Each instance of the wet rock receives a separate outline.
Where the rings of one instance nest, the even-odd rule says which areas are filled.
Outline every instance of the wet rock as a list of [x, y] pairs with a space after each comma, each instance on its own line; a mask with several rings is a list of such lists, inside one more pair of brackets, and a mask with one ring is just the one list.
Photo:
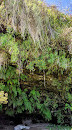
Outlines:
[[22, 120], [22, 124], [28, 126], [32, 124], [32, 120]]

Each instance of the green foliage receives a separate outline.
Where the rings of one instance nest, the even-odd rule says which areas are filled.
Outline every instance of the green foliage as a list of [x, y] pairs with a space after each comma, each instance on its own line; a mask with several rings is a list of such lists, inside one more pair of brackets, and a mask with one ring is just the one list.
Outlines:
[[52, 125], [54, 124], [49, 124], [46, 128], [50, 130], [57, 130], [55, 129], [62, 130], [71, 130], [71, 127], [67, 126], [55, 125], [56, 124]]
[[[37, 111], [38, 109], [40, 113], [41, 112], [43, 116], [45, 116], [46, 119], [49, 120], [51, 119], [51, 114], [49, 109], [44, 107], [46, 106], [45, 105], [40, 103], [40, 94], [39, 92], [35, 90], [31, 90], [28, 96], [26, 93], [27, 93], [27, 89], [23, 89], [25, 90], [23, 92], [19, 86], [18, 82], [18, 78], [15, 72], [15, 69], [14, 68], [9, 66], [9, 67], [6, 72], [6, 79], [7, 85], [5, 86], [6, 85], [2, 85], [4, 90], [4, 91], [8, 92], [8, 107], [4, 108], [6, 109], [6, 114], [10, 115], [11, 116], [18, 113], [21, 113], [25, 110], [29, 112], [30, 113], [35, 112], [37, 108]], [[22, 80], [25, 81], [23, 80], [27, 77], [26, 76], [22, 74], [21, 77]]]
[[50, 109], [46, 108], [45, 105], [42, 105], [41, 111], [43, 116], [44, 116], [45, 120], [49, 120], [48, 121], [52, 119]]
[[65, 110], [68, 109], [70, 109], [72, 112], [72, 102], [70, 106], [67, 102], [65, 105]]
[[[68, 50], [69, 46], [71, 43], [72, 21], [72, 17], [71, 17], [60, 12], [55, 8], [51, 7], [47, 7], [42, 1], [37, 1], [36, 3], [36, 0], [30, 1], [25, 0], [26, 3], [22, 3], [25, 1], [16, 2], [15, 4], [10, 0], [8, 5], [6, 0], [5, 3], [5, 7], [7, 6], [7, 8], [2, 10], [4, 6], [0, 8], [0, 13], [4, 22], [5, 22], [3, 18], [7, 19], [4, 15], [5, 9], [8, 13], [8, 22], [6, 20], [7, 28], [6, 26], [7, 32], [4, 34], [0, 34], [0, 91], [3, 91], [4, 93], [8, 93], [8, 103], [5, 108], [6, 114], [11, 115], [9, 116], [16, 114], [26, 111], [30, 113], [39, 112], [46, 120], [51, 121], [52, 117], [53, 116], [57, 118], [57, 123], [62, 124], [64, 123], [65, 115], [68, 119], [67, 114], [69, 114], [71, 119], [72, 103], [71, 104], [72, 99], [71, 93], [72, 79], [72, 63], [70, 51]], [[28, 86], [30, 89], [27, 88], [24, 83], [25, 82], [32, 80], [32, 74], [30, 78], [28, 77], [25, 69], [27, 69], [34, 73], [34, 72], [40, 74], [44, 75], [43, 71], [44, 72], [46, 72], [45, 75], [44, 79], [46, 84], [44, 88], [43, 80], [42, 82], [41, 80], [40, 89], [36, 84], [36, 88]], [[0, 110], [4, 111], [4, 105], [0, 103]], [[13, 21], [14, 23], [11, 27], [11, 21], [13, 17]], [[23, 8], [23, 4], [24, 6], [26, 8]], [[63, 105], [60, 107], [61, 103]], [[44, 97], [41, 95], [44, 94]], [[28, 75], [29, 75], [30, 77], [30, 72]], [[23, 72], [20, 71], [23, 70]], [[49, 79], [50, 76], [50, 81]]]
[[33, 61], [29, 63], [26, 67], [27, 69], [34, 70], [34, 62]]
[[5, 87], [6, 86], [2, 83], [0, 83], [0, 91], [3, 91]]
[[54, 115], [57, 117], [57, 123], [59, 124], [63, 124], [64, 122], [64, 116], [62, 114], [60, 109], [56, 111]]
[[[52, 115], [56, 116], [57, 117], [57, 121], [59, 124], [63, 124], [64, 122], [64, 116], [62, 115], [62, 111], [64, 111], [64, 109], [60, 110], [58, 107], [58, 101], [57, 96], [53, 96], [53, 92], [50, 96], [50, 92], [48, 96], [47, 94], [45, 101], [42, 97], [40, 93], [40, 92], [35, 89], [31, 90], [29, 94], [27, 94], [28, 90], [26, 89], [22, 90], [19, 86], [20, 86], [18, 79], [18, 75], [16, 73], [16, 69], [13, 67], [9, 66], [5, 72], [4, 71], [5, 75], [6, 84], [8, 85], [3, 85], [5, 84], [1, 83], [1, 90], [5, 90], [3, 91], [8, 92], [8, 106], [6, 106], [5, 111], [6, 109], [6, 114], [7, 114], [11, 116], [18, 113], [21, 113], [26, 110], [27, 111], [30, 113], [36, 112], [36, 109], [47, 121], [48, 119], [48, 121], [52, 119]], [[58, 82], [58, 80], [54, 80], [53, 82], [53, 86], [61, 87], [61, 83]], [[72, 109], [72, 104], [70, 104], [70, 105], [66, 103], [65, 106], [65, 110], [68, 109], [71, 111]], [[21, 74], [21, 77], [20, 77], [23, 82], [27, 77], [23, 74]], [[68, 101], [71, 102], [71, 96], [72, 95], [68, 94]], [[43, 102], [44, 100], [44, 103], [41, 103], [41, 101]], [[52, 114], [52, 111], [56, 111], [54, 112]], [[2, 109], [2, 106], [1, 107]]]
[[16, 62], [18, 59], [19, 50], [18, 47], [18, 43], [14, 41], [14, 39], [11, 34], [7, 33], [7, 34], [4, 35], [4, 33], [1, 37], [1, 45], [4, 50], [5, 50], [6, 48], [9, 53], [10, 55], [11, 53], [11, 62]]
[[25, 81], [26, 78], [27, 80], [27, 76], [23, 74], [20, 75], [21, 80]]

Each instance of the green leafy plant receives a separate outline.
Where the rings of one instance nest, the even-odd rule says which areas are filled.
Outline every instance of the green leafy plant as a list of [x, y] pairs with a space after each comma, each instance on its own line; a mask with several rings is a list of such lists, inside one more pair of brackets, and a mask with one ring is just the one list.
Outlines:
[[[3, 94], [4, 100], [0, 98], [1, 103], [0, 106], [1, 111], [5, 110], [6, 114], [11, 115], [9, 116], [16, 114], [21, 113], [25, 111], [29, 113], [36, 113], [36, 112], [42, 115], [44, 119], [48, 120], [48, 121], [52, 120], [52, 116], [53, 117], [57, 118], [57, 124], [61, 124], [65, 123], [65, 118], [67, 118], [71, 119], [72, 104], [71, 101], [72, 101], [71, 92], [72, 80], [72, 76], [71, 69], [72, 71], [71, 49], [71, 43], [72, 21], [72, 17], [68, 15], [65, 15], [59, 11], [57, 9], [54, 5], [49, 7], [42, 1], [31, 0], [23, 0], [25, 1], [20, 0], [15, 2], [11, 0], [5, 0], [0, 7], [1, 25], [1, 29], [2, 33], [0, 35], [0, 91], [4, 93]], [[5, 93], [7, 93], [9, 97], [6, 97], [6, 100], [8, 100], [7, 105], [4, 106], [3, 101], [4, 103], [5, 97]], [[69, 124], [71, 124], [71, 120], [70, 120]]]

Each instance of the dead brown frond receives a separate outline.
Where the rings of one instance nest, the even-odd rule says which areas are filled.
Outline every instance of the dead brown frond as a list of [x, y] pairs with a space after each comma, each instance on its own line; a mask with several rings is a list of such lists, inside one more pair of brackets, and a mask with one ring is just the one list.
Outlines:
[[[23, 38], [24, 38], [24, 35], [26, 31], [29, 32], [29, 33], [31, 36], [35, 44], [36, 41], [37, 42], [39, 43], [39, 47], [42, 47], [44, 43], [44, 38], [48, 44], [49, 42], [50, 37], [53, 37], [54, 39], [54, 33], [50, 25], [47, 11], [47, 7], [45, 3], [37, 0], [9, 0], [11, 1], [6, 0], [5, 3], [7, 15], [8, 20], [9, 22], [9, 18], [11, 22], [12, 21], [11, 25], [15, 31], [16, 31], [20, 32]], [[49, 34], [51, 35], [48, 35]]]

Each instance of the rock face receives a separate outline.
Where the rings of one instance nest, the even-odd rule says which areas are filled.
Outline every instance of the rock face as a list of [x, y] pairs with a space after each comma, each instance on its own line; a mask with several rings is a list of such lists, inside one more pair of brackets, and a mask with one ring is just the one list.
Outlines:
[[68, 49], [69, 53], [72, 54], [72, 38], [71, 40], [71, 44], [69, 44]]
[[0, 24], [0, 33], [6, 33], [6, 29], [4, 25], [2, 24]]
[[0, 69], [2, 65], [5, 66], [3, 65], [7, 65], [9, 60], [8, 53], [7, 53], [3, 50], [0, 49]]
[[67, 41], [68, 45], [67, 44], [67, 48], [70, 54], [72, 54], [72, 27], [68, 28], [68, 27], [64, 29], [62, 34], [60, 35], [65, 39], [63, 40]]
[[22, 120], [22, 124], [25, 125], [30, 126], [32, 124], [32, 120]]
[[1, 65], [5, 64], [7, 60], [7, 57], [5, 52], [4, 51], [0, 51], [0, 68], [1, 66]]

